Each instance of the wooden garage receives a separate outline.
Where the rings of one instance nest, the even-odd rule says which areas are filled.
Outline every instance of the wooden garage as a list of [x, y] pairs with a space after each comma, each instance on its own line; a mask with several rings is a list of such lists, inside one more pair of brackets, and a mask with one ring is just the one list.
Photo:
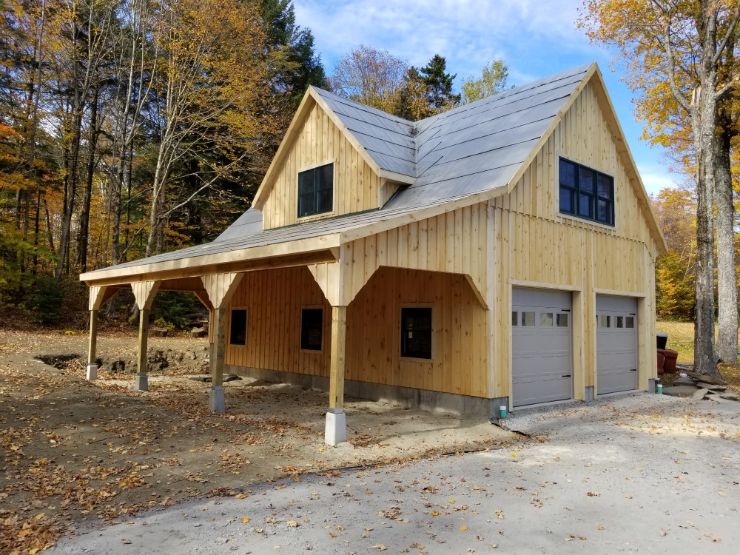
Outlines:
[[[140, 310], [140, 348], [145, 352], [149, 308], [157, 290], [192, 290], [211, 311], [212, 410], [226, 410], [221, 379], [224, 370], [325, 388], [329, 391], [326, 441], [332, 445], [346, 438], [343, 396], [398, 399], [410, 404], [493, 416], [501, 403], [514, 407], [569, 398], [587, 400], [607, 390], [624, 389], [630, 376], [640, 390], [654, 377], [654, 259], [666, 248], [596, 64], [567, 71], [413, 123], [314, 88], [307, 92], [250, 208], [214, 242], [86, 273], [80, 278], [90, 286], [91, 333], [89, 373], [94, 376], [96, 312], [115, 288], [133, 287]], [[599, 339], [599, 299], [615, 298], [632, 309], [633, 343], [625, 347], [628, 335]], [[598, 362], [609, 357], [618, 350], [617, 370], [598, 371]], [[142, 356], [136, 386], [146, 389], [146, 360]], [[626, 368], [629, 351], [635, 355], [635, 368]], [[599, 379], [617, 381], [599, 388]]]

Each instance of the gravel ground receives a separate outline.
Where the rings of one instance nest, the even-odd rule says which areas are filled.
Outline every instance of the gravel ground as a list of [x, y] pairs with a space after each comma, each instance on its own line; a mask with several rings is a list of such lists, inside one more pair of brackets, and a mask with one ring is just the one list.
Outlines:
[[508, 427], [533, 435], [518, 445], [485, 452], [443, 457], [409, 464], [332, 473], [254, 486], [244, 496], [198, 500], [62, 540], [53, 553], [292, 553], [310, 551], [321, 553], [373, 553], [378, 551], [421, 553], [486, 553], [490, 552], [545, 553], [641, 552], [646, 553], [735, 553], [740, 539], [740, 403], [728, 401], [696, 401], [639, 394], [585, 405], [557, 406], [543, 412], [524, 413], [508, 420]]

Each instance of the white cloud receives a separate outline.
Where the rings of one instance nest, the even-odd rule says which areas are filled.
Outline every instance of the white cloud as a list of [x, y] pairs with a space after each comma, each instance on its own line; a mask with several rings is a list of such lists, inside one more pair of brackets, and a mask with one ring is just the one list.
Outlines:
[[[579, 0], [508, 0], [486, 1], [464, 0], [294, 0], [297, 21], [314, 32], [320, 50], [331, 66], [334, 60], [359, 44], [385, 49], [415, 65], [424, 64], [435, 53], [446, 55], [451, 67], [463, 77], [475, 74], [494, 57], [503, 57], [509, 61], [520, 58], [523, 51], [534, 57], [542, 43], [558, 44], [562, 50], [578, 50], [584, 59], [590, 59], [593, 54], [582, 32], [574, 28]], [[512, 81], [523, 82], [531, 77], [525, 67], [512, 72]]]
[[647, 191], [651, 195], [657, 194], [662, 188], [676, 188], [687, 180], [685, 176], [671, 172], [668, 168], [653, 164], [638, 164], [638, 170]]

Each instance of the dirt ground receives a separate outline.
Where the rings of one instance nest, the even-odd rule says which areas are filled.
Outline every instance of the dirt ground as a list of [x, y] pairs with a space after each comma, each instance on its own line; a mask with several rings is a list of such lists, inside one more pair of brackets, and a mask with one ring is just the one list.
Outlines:
[[[85, 382], [83, 366], [74, 360], [60, 370], [33, 358], [39, 355], [85, 354], [87, 338], [81, 334], [35, 334], [0, 330], [0, 553], [35, 553], [54, 544], [60, 535], [95, 523], [112, 521], [144, 510], [171, 506], [190, 498], [208, 496], [247, 497], [250, 484], [286, 478], [298, 481], [304, 473], [330, 473], [345, 467], [367, 467], [453, 452], [476, 451], [512, 443], [516, 436], [484, 421], [468, 421], [449, 415], [434, 415], [389, 404], [350, 400], [346, 405], [350, 444], [328, 449], [322, 441], [326, 394], [283, 384], [270, 384], [247, 379], [226, 383], [227, 414], [214, 416], [207, 409], [208, 384], [189, 379], [192, 367], [173, 365], [150, 376], [150, 392], [132, 391], [133, 374], [102, 372], [96, 383]], [[135, 337], [123, 333], [99, 337], [98, 352], [107, 357], [130, 357], [135, 350]], [[150, 348], [185, 351], [207, 346], [204, 340], [185, 338], [150, 338]]]

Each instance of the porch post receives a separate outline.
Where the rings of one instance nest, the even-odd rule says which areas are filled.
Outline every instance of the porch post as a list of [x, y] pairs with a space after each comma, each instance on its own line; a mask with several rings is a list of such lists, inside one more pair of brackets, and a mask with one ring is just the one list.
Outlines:
[[223, 370], [225, 362], [226, 340], [226, 324], [227, 312], [233, 295], [242, 279], [244, 273], [231, 273], [212, 274], [200, 276], [212, 308], [209, 312], [209, 340], [210, 344], [209, 353], [209, 362], [212, 384], [209, 394], [209, 407], [213, 413], [225, 413], [225, 398], [223, 384]]
[[137, 366], [137, 374], [135, 388], [140, 391], [148, 391], [147, 356], [147, 346], [149, 322], [150, 310], [145, 308], [139, 310], [139, 324], [138, 343]]
[[96, 380], [98, 367], [96, 360], [97, 332], [97, 321], [98, 313], [103, 301], [106, 297], [107, 287], [103, 286], [91, 286], [89, 292], [89, 304], [90, 324], [89, 331], [88, 360], [86, 370], [86, 380], [91, 381]]
[[131, 284], [139, 311], [139, 333], [138, 337], [137, 374], [135, 385], [135, 389], [142, 391], [148, 391], [147, 356], [147, 342], [151, 307], [157, 292], [159, 288], [160, 282], [156, 281], [142, 281]]
[[210, 350], [210, 357], [209, 362], [212, 385], [209, 395], [209, 406], [211, 411], [215, 413], [221, 413], [225, 412], [225, 399], [223, 385], [223, 372], [225, 357], [225, 330], [226, 308], [222, 306], [211, 311], [214, 319], [213, 324], [214, 335], [213, 339], [213, 343]]
[[332, 306], [330, 369], [329, 402], [329, 409], [326, 415], [325, 434], [325, 442], [329, 445], [334, 446], [347, 440], [346, 417], [343, 409], [345, 368], [346, 330], [346, 306]]

